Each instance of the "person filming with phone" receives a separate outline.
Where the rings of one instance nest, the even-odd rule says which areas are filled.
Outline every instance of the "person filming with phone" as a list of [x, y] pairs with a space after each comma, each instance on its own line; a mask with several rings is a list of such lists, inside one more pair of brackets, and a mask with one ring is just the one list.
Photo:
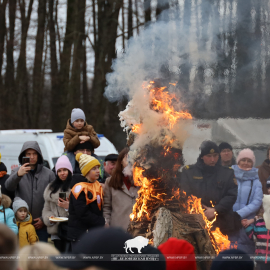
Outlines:
[[68, 225], [66, 219], [68, 218], [69, 200], [68, 200], [70, 193], [70, 184], [72, 177], [73, 171], [72, 166], [67, 156], [61, 156], [57, 161], [55, 166], [56, 176], [55, 180], [47, 186], [45, 190], [44, 195], [45, 204], [42, 213], [43, 218], [45, 225], [46, 223], [48, 233], [51, 234], [51, 239], [54, 243], [55, 247], [61, 252], [64, 252], [66, 248], [67, 234], [67, 229]]
[[19, 156], [18, 159], [21, 166], [17, 168], [13, 169], [8, 179], [6, 180], [5, 185], [6, 189], [10, 191], [15, 191], [15, 197], [19, 197], [26, 202], [29, 207], [29, 211], [32, 215], [33, 219], [33, 226], [35, 227], [37, 235], [40, 241], [47, 242], [48, 240], [48, 236], [47, 229], [43, 221], [42, 215], [42, 211], [44, 206], [44, 201], [43, 194], [46, 187], [51, 182], [55, 179], [55, 175], [52, 171], [42, 165], [44, 164], [42, 153], [38, 144], [36, 141], [29, 141], [24, 143]]

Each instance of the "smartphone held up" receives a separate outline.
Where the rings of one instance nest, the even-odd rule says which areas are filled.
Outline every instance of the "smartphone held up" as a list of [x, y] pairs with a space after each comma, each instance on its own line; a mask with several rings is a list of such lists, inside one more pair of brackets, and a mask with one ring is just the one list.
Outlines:
[[30, 161], [30, 157], [23, 157], [22, 160], [22, 165], [27, 164], [25, 163], [29, 163], [29, 165], [26, 166], [30, 166]]

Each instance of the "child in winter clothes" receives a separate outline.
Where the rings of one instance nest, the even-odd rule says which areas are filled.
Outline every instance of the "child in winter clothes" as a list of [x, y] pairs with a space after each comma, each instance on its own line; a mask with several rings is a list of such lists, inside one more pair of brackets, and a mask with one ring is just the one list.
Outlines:
[[13, 210], [15, 214], [16, 219], [19, 230], [19, 244], [20, 248], [24, 247], [24, 246], [33, 244], [39, 240], [34, 227], [32, 224], [32, 217], [30, 213], [29, 212], [29, 208], [26, 202], [20, 198], [15, 196], [13, 204]]
[[268, 193], [269, 195], [264, 195], [263, 200], [263, 208], [264, 212], [263, 217], [260, 217], [256, 216], [255, 218], [255, 222], [254, 227], [250, 226], [246, 227], [246, 231], [250, 239], [252, 239], [253, 235], [257, 238], [256, 245], [256, 249], [255, 251], [256, 255], [255, 260], [258, 264], [260, 270], [268, 269], [269, 270], [270, 269], [270, 181], [268, 181], [267, 184]]
[[85, 116], [84, 112], [80, 109], [79, 108], [75, 108], [74, 110], [73, 108], [71, 115], [71, 119], [68, 120], [66, 128], [64, 131], [64, 135], [63, 142], [64, 140], [65, 150], [63, 151], [73, 151], [76, 146], [80, 143], [84, 143], [84, 142], [88, 141], [92, 144], [94, 148], [97, 148], [100, 144], [100, 142], [94, 128], [85, 121]]
[[18, 234], [18, 228], [15, 220], [14, 213], [9, 207], [10, 207], [12, 202], [10, 198], [8, 196], [1, 193], [1, 185], [0, 187], [0, 223], [4, 223], [5, 224], [16, 234]]
[[102, 188], [100, 184], [97, 180], [99, 177], [99, 170], [100, 164], [98, 160], [91, 156], [81, 153], [76, 154], [76, 159], [79, 163], [82, 175], [77, 174], [73, 175], [73, 177], [76, 183], [73, 187], [71, 191], [70, 198], [69, 210], [68, 231], [68, 237], [71, 241], [71, 245], [70, 252], [73, 248], [73, 244], [86, 232], [90, 229], [101, 226], [102, 228], [105, 224], [105, 220], [103, 217], [103, 213], [102, 209], [103, 205], [103, 192]]

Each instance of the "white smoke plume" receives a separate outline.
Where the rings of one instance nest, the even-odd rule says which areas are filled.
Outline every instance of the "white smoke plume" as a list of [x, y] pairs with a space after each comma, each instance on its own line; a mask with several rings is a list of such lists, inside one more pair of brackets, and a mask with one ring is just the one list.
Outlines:
[[[217, 56], [211, 48], [219, 30], [215, 22], [216, 18], [209, 16], [209, 20], [200, 20], [204, 23], [199, 26], [194, 11], [190, 16], [190, 20], [188, 24], [181, 20], [178, 11], [170, 9], [162, 14], [167, 21], [162, 20], [152, 24], [145, 28], [138, 37], [130, 39], [126, 52], [120, 57], [115, 60], [112, 67], [113, 72], [107, 75], [107, 79], [108, 85], [105, 91], [105, 97], [112, 102], [119, 101], [123, 99], [130, 101], [126, 110], [119, 114], [122, 127], [127, 131], [134, 125], [143, 123], [140, 131], [140, 135], [136, 137], [129, 154], [129, 162], [132, 164], [139, 150], [151, 142], [160, 145], [165, 145], [173, 138], [177, 138], [171, 146], [175, 148], [181, 148], [187, 136], [191, 125], [187, 120], [179, 120], [172, 130], [162, 124], [164, 115], [150, 109], [149, 102], [150, 101], [149, 94], [142, 86], [144, 82], [159, 79], [168, 81], [168, 73], [170, 74], [169, 78], [173, 84], [177, 81], [182, 71], [180, 66], [187, 64], [195, 67], [203, 63], [206, 67], [217, 61]], [[180, 102], [174, 108], [180, 111], [186, 108], [181, 102], [180, 91], [174, 86], [170, 86], [167, 90], [171, 93], [175, 93], [180, 98]], [[215, 7], [201, 1], [197, 1], [198, 10], [204, 17], [204, 12]], [[197, 5], [193, 3], [193, 10]], [[192, 84], [192, 78], [189, 79]]]

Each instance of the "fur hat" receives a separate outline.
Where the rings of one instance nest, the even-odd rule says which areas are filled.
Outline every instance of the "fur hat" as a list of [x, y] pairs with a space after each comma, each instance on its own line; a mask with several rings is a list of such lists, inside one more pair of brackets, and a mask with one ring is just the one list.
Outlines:
[[85, 121], [86, 117], [85, 119], [85, 115], [83, 111], [84, 110], [78, 109], [80, 108], [75, 108], [72, 110], [71, 117], [71, 123], [74, 123], [76, 120], [81, 119]]
[[254, 167], [255, 165], [255, 160], [256, 162], [254, 153], [251, 149], [247, 148], [245, 149], [244, 149], [241, 151], [239, 153], [237, 157], [237, 163], [238, 165], [239, 161], [245, 158], [247, 158], [251, 160], [252, 160], [253, 164]]
[[71, 164], [67, 156], [63, 155], [64, 156], [59, 157], [55, 165], [55, 170], [57, 175], [58, 170], [62, 168], [68, 169], [73, 175], [73, 169]]
[[264, 194], [263, 197], [263, 201], [262, 199], [263, 204], [264, 212], [263, 216], [265, 223], [267, 229], [270, 230], [270, 195], [268, 195]]
[[91, 156], [86, 154], [78, 153], [76, 156], [76, 160], [78, 161], [79, 165], [81, 171], [83, 176], [86, 176], [87, 174], [93, 167], [98, 166], [100, 167], [100, 165], [99, 161], [95, 158]]
[[16, 213], [20, 208], [25, 207], [29, 213], [29, 208], [27, 203], [25, 203], [27, 202], [18, 197], [15, 197], [14, 200], [12, 207], [15, 215]]

